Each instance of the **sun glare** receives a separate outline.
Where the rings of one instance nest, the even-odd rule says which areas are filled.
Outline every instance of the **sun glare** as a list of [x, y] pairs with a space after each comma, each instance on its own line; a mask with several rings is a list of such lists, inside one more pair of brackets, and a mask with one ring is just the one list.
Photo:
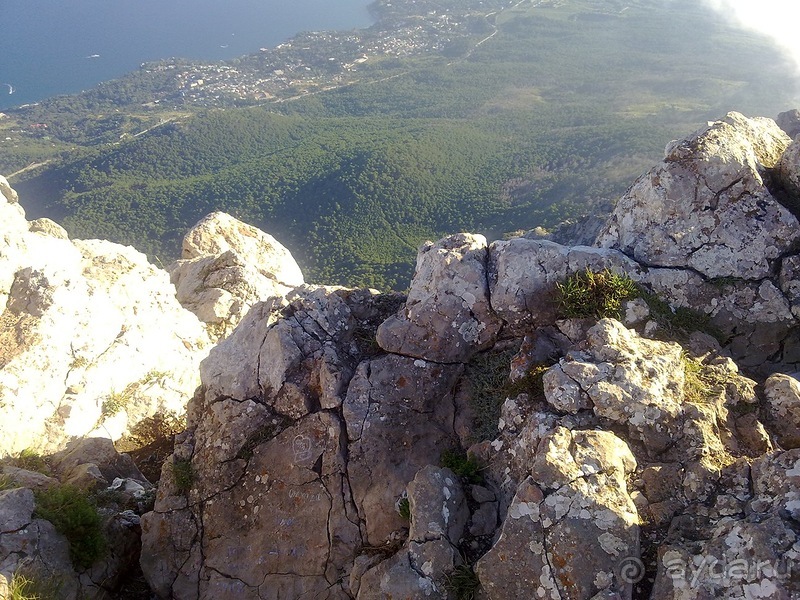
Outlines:
[[723, 15], [736, 21], [746, 28], [766, 35], [773, 39], [786, 53], [786, 57], [792, 61], [800, 75], [800, 37], [797, 32], [797, 24], [800, 20], [800, 4], [793, 0], [705, 0]]

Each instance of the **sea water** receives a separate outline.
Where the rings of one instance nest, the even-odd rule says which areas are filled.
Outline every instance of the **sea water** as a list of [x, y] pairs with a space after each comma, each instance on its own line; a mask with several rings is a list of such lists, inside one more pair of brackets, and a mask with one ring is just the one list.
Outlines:
[[223, 60], [258, 51], [261, 47], [272, 47], [302, 31], [354, 29], [369, 26], [372, 22], [367, 7], [371, 0], [0, 0], [0, 109], [40, 100], [53, 95], [79, 92], [102, 81], [118, 77], [139, 67], [140, 63], [172, 57], [205, 60]]

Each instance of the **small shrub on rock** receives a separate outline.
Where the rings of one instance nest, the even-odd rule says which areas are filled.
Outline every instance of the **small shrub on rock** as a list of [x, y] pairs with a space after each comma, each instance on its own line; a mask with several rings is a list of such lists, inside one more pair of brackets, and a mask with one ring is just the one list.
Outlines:
[[102, 518], [84, 491], [69, 485], [63, 485], [35, 492], [36, 503], [35, 516], [51, 522], [59, 533], [66, 537], [70, 545], [70, 553], [73, 564], [79, 568], [89, 567], [104, 554], [106, 547]]
[[194, 481], [194, 474], [190, 459], [177, 459], [173, 461], [172, 470], [173, 480], [177, 490], [181, 493], [185, 494], [190, 490]]

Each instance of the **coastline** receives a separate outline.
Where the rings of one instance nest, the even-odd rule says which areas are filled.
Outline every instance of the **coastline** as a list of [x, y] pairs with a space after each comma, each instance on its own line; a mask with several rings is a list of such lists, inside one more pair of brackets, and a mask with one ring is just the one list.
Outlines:
[[[40, 27], [32, 24], [36, 19], [21, 8], [15, 9], [9, 5], [8, 21], [12, 35], [0, 43], [0, 54], [5, 54], [11, 58], [3, 74], [3, 82], [14, 87], [15, 94], [0, 93], [0, 111], [11, 111], [58, 97], [73, 96], [108, 82], [127, 78], [136, 71], [141, 64], [178, 60], [191, 63], [206, 64], [226, 63], [258, 52], [259, 47], [265, 46], [271, 49], [314, 27], [296, 23], [304, 17], [298, 9], [274, 20], [273, 31], [268, 31], [262, 40], [252, 37], [245, 48], [243, 44], [247, 36], [214, 39], [202, 41], [204, 50], [198, 51], [201, 43], [195, 39], [182, 51], [175, 51], [159, 54], [156, 48], [147, 47], [159, 45], [154, 40], [173, 38], [177, 40], [187, 39], [191, 36], [185, 29], [172, 33], [164, 30], [164, 25], [155, 24], [152, 31], [143, 36], [133, 25], [131, 31], [121, 30], [115, 33], [99, 32], [95, 41], [85, 30], [80, 43], [71, 41], [62, 48], [57, 35], [52, 35], [46, 45], [42, 40], [36, 41]], [[370, 7], [374, 2], [346, 0], [350, 3], [351, 9], [334, 8], [315, 12], [332, 23], [348, 18], [355, 24], [355, 29], [369, 28], [376, 23], [377, 18]], [[42, 23], [41, 28], [46, 29], [54, 11], [48, 7], [39, 17]], [[145, 49], [132, 51], [129, 38], [142, 38]], [[109, 47], [109, 38], [118, 38], [122, 43]], [[325, 31], [338, 31], [350, 28], [327, 27]], [[295, 23], [280, 34], [280, 26], [287, 27], [290, 20]], [[218, 53], [219, 58], [202, 58], [203, 54], [207, 55]], [[75, 13], [80, 11], [78, 7], [69, 12], [76, 21]], [[318, 0], [308, 0], [313, 5], [319, 4]]]

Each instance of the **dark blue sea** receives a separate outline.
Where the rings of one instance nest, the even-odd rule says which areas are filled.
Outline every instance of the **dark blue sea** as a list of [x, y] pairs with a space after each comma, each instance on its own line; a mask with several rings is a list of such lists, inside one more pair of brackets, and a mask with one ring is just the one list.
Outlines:
[[142, 62], [174, 57], [208, 60], [228, 59], [257, 51], [262, 47], [272, 47], [302, 31], [321, 30], [345, 30], [369, 26], [372, 21], [366, 8], [371, 0], [0, 0], [0, 109], [40, 100], [53, 95], [78, 92], [102, 81], [118, 77], [139, 67]]

